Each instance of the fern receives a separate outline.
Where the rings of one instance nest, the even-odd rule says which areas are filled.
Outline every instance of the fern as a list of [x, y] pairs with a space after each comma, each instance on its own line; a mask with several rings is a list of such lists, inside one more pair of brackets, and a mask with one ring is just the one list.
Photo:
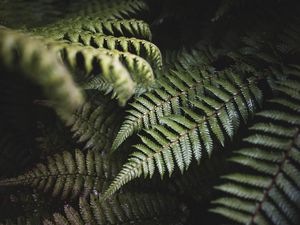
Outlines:
[[129, 115], [127, 115], [113, 144], [112, 150], [116, 150], [128, 137], [144, 128], [148, 128], [156, 124], [159, 124], [162, 117], [170, 115], [172, 113], [178, 113], [182, 112], [181, 107], [187, 106], [188, 101], [196, 99], [194, 98], [203, 92], [203, 88], [205, 84], [210, 82], [216, 76], [214, 73], [210, 75], [208, 71], [199, 68], [189, 71], [183, 69], [176, 71], [171, 71], [169, 76], [165, 79], [158, 80], [158, 82], [161, 88], [155, 90], [151, 93], [147, 93], [135, 99], [135, 102], [131, 104], [132, 109], [128, 110]]
[[19, 185], [30, 186], [44, 192], [51, 192], [52, 196], [56, 197], [59, 196], [63, 199], [70, 198], [74, 198], [79, 195], [86, 196], [94, 191], [100, 192], [108, 186], [108, 182], [117, 172], [119, 167], [118, 163], [108, 159], [95, 152], [89, 151], [85, 154], [79, 150], [75, 150], [73, 154], [66, 151], [60, 154], [56, 154], [53, 156], [49, 156], [46, 164], [37, 163], [36, 167], [22, 175], [15, 178], [11, 178], [0, 181], [0, 186], [12, 186]]
[[[60, 52], [63, 60], [73, 71], [79, 71], [84, 74], [85, 77], [90, 76], [94, 74], [97, 76], [102, 75], [105, 80], [112, 85], [113, 97], [116, 97], [119, 101], [120, 105], [124, 105], [129, 98], [134, 94], [135, 88], [135, 84], [131, 76], [125, 67], [120, 63], [118, 54], [112, 55], [114, 54], [107, 51], [98, 51], [90, 47], [85, 47], [78, 45], [72, 45], [65, 43], [55, 43], [49, 46], [50, 49]], [[135, 60], [129, 57], [128, 64]], [[129, 69], [135, 69], [134, 66], [136, 65], [129, 65], [132, 67]], [[146, 63], [145, 66], [149, 66]], [[151, 74], [152, 71], [150, 67]]]
[[183, 212], [179, 201], [171, 197], [157, 194], [125, 194], [120, 194], [102, 203], [97, 196], [91, 194], [91, 199], [89, 203], [84, 199], [81, 198], [79, 204], [80, 210], [79, 212], [70, 206], [66, 205], [64, 208], [65, 216], [57, 213], [53, 215], [53, 221], [45, 220], [43, 224], [45, 225], [64, 224], [117, 224], [137, 224], [135, 225], [143, 224], [156, 225], [160, 224], [175, 225], [179, 225], [183, 224], [179, 219]]
[[131, 19], [129, 20], [105, 19], [95, 17], [87, 17], [83, 18], [79, 18], [71, 19], [65, 21], [61, 21], [57, 24], [53, 24], [48, 27], [44, 27], [32, 29], [31, 32], [58, 40], [63, 39], [68, 32], [77, 31], [83, 31], [90, 32], [96, 34], [102, 34], [108, 36], [110, 35], [116, 37], [126, 37], [130, 38], [134, 37], [140, 39], [151, 40], [151, 32], [148, 24], [140, 20]]
[[[151, 85], [154, 81], [154, 75], [151, 67], [145, 59], [132, 54], [115, 50], [97, 49], [90, 47], [86, 47], [76, 43], [72, 44], [63, 42], [55, 42], [48, 45], [51, 50], [59, 52], [67, 65], [74, 71], [80, 71], [86, 76], [102, 74], [106, 80], [115, 86], [115, 91], [117, 94], [124, 95], [124, 98], [120, 98], [121, 103], [126, 101], [131, 96], [135, 89], [135, 83], [147, 87]], [[127, 70], [123, 69], [123, 65], [125, 66]], [[123, 64], [119, 65], [121, 61]]]
[[78, 139], [78, 142], [86, 142], [84, 149], [91, 148], [96, 151], [102, 150], [104, 152], [109, 150], [111, 146], [111, 140], [115, 135], [119, 127], [119, 122], [120, 120], [118, 116], [123, 112], [119, 109], [116, 109], [116, 104], [109, 102], [109, 98], [104, 98], [96, 94], [91, 100], [91, 101], [86, 103], [79, 109], [70, 117], [66, 121], [67, 126], [69, 126], [74, 135], [73, 136]]
[[[299, 80], [291, 79], [286, 81], [278, 82], [274, 88], [274, 90], [280, 93], [278, 97], [272, 99], [270, 108], [257, 113], [257, 117], [262, 121], [251, 126], [250, 131], [255, 132], [243, 140], [247, 143], [247, 147], [235, 152], [235, 155], [229, 160], [251, 170], [245, 172], [230, 174], [222, 177], [227, 182], [215, 188], [225, 193], [224, 197], [213, 202], [217, 207], [210, 210], [242, 224], [298, 224], [300, 220], [299, 214], [298, 214], [300, 207], [299, 203], [300, 199], [299, 160], [300, 153], [299, 138], [299, 131], [300, 119], [299, 115], [300, 105]], [[295, 82], [293, 86], [286, 85], [291, 81]]]
[[100, 34], [95, 34], [87, 32], [83, 33], [83, 32], [79, 33], [75, 32], [66, 33], [64, 39], [73, 42], [78, 42], [84, 44], [82, 45], [91, 46], [97, 48], [106, 48], [110, 50], [118, 50], [124, 52], [128, 52], [142, 57], [149, 61], [153, 67], [162, 68], [162, 62], [161, 55], [160, 51], [157, 46], [156, 46], [150, 42], [143, 40], [134, 38], [120, 37], [109, 36]]
[[162, 178], [167, 171], [171, 177], [176, 165], [182, 173], [188, 169], [193, 158], [199, 162], [204, 152], [211, 156], [215, 140], [222, 145], [224, 145], [226, 134], [230, 139], [238, 128], [241, 119], [246, 122], [249, 116], [255, 112], [255, 108], [261, 101], [262, 96], [261, 91], [257, 88], [256, 83], [259, 78], [255, 77], [248, 78], [243, 81], [236, 74], [230, 74], [228, 78], [223, 77], [214, 81], [212, 85], [206, 85], [203, 89], [210, 94], [200, 97], [198, 101], [192, 101], [194, 109], [182, 108], [186, 115], [171, 115], [161, 119], [164, 125], [158, 125], [151, 129], [145, 131], [149, 136], [141, 136], [142, 144], [135, 145], [138, 151], [131, 154], [131, 156], [109, 188], [105, 193], [104, 198], [111, 195], [122, 186], [132, 180], [142, 175], [152, 177], [156, 169], [156, 167]]
[[246, 0], [191, 1], [97, 0], [37, 0], [31, 3], [24, 0], [4, 0], [0, 4], [0, 149], [0, 224], [100, 224], [197, 225], [203, 221], [207, 224], [299, 225], [300, 219], [299, 140], [300, 118], [299, 46], [300, 34], [300, 3], [296, 1]]
[[57, 60], [53, 52], [46, 51], [42, 43], [24, 34], [0, 27], [0, 54], [3, 59], [0, 64], [12, 71], [17, 70], [21, 71], [24, 76], [42, 88], [45, 94], [49, 99], [54, 101], [54, 106], [58, 109], [65, 113], [69, 113], [83, 102], [83, 96], [81, 92], [74, 82], [70, 74]]

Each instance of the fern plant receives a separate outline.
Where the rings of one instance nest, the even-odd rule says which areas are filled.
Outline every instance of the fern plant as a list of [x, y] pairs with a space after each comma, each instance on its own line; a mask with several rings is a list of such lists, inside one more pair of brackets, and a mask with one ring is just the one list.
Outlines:
[[[234, 173], [222, 177], [227, 182], [215, 188], [227, 194], [213, 203], [219, 205], [211, 210], [223, 215], [242, 224], [296, 224], [299, 220], [299, 200], [300, 196], [298, 190], [300, 181], [298, 176], [299, 168], [299, 127], [300, 122], [299, 113], [299, 81], [293, 79], [289, 79], [277, 83], [273, 90], [280, 92], [280, 97], [276, 97], [270, 100], [271, 105], [266, 109], [256, 114], [260, 121], [249, 128], [252, 134], [243, 140], [247, 143], [246, 147], [234, 152], [234, 156], [229, 160], [242, 166], [250, 168], [250, 172], [238, 173]], [[292, 82], [292, 85], [286, 85]]]
[[117, 224], [178, 225], [220, 224], [295, 225], [300, 224], [300, 144], [299, 140], [300, 118], [300, 67], [299, 63], [300, 17], [300, 4], [297, 0], [275, 1], [266, 0], [256, 1], [230, 0], [200, 1], [116, 0], [60, 0], [37, 0], [33, 2], [22, 0], [12, 0], [0, 2], [0, 224], [13, 225]]
[[184, 209], [177, 200], [169, 196], [165, 196], [154, 194], [132, 194], [128, 193], [126, 194], [120, 194], [105, 202], [99, 201], [98, 197], [92, 194], [90, 203], [83, 199], [79, 200], [80, 213], [68, 205], [64, 207], [65, 216], [57, 213], [53, 214], [53, 222], [46, 220], [44, 221], [43, 225], [58, 224], [112, 224], [122, 224], [126, 223], [133, 224], [182, 224], [180, 221], [180, 214], [184, 215]]
[[59, 196], [63, 199], [70, 198], [74, 198], [80, 195], [86, 196], [92, 192], [96, 191], [101, 192], [107, 187], [109, 182], [116, 174], [120, 163], [101, 156], [100, 153], [89, 151], [85, 154], [81, 150], [76, 150], [73, 154], [69, 152], [65, 151], [60, 154], [56, 154], [47, 158], [47, 164], [38, 163], [36, 167], [26, 173], [15, 178], [7, 179], [1, 181], [1, 186], [22, 185], [27, 185], [44, 192], [51, 192], [54, 197]]

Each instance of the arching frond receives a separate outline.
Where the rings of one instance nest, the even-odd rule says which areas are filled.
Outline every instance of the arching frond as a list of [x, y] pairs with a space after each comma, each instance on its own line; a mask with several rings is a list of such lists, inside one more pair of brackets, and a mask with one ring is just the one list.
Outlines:
[[49, 156], [46, 164], [39, 163], [31, 170], [15, 178], [11, 178], [0, 181], [0, 186], [15, 186], [17, 185], [30, 186], [44, 192], [51, 192], [53, 196], [59, 196], [63, 199], [70, 198], [74, 198], [79, 195], [86, 196], [94, 191], [100, 192], [106, 188], [112, 178], [117, 172], [120, 165], [116, 162], [105, 157], [101, 156], [99, 152], [88, 151], [85, 153], [76, 149], [74, 153], [66, 152], [52, 156]]
[[128, 20], [106, 19], [95, 17], [86, 17], [82, 18], [78, 16], [77, 18], [60, 21], [56, 24], [53, 24], [48, 27], [43, 27], [34, 29], [31, 31], [35, 34], [41, 35], [58, 40], [63, 39], [68, 32], [78, 32], [83, 31], [90, 32], [96, 34], [100, 34], [108, 36], [110, 35], [116, 37], [126, 37], [130, 38], [134, 37], [140, 39], [151, 40], [151, 32], [149, 26], [146, 22], [139, 20], [132, 19]]
[[61, 65], [52, 51], [47, 50], [41, 42], [24, 34], [13, 31], [2, 27], [0, 30], [0, 44], [1, 66], [3, 66], [9, 70], [14, 71], [19, 71], [28, 79], [42, 88], [46, 96], [53, 101], [54, 107], [65, 113], [70, 113], [75, 108], [81, 105], [83, 101], [83, 96], [80, 90], [76, 85], [67, 69]]
[[223, 176], [223, 184], [215, 188], [223, 192], [223, 197], [214, 201], [215, 207], [211, 211], [222, 215], [240, 224], [277, 224], [298, 224], [300, 221], [299, 213], [300, 207], [299, 203], [300, 199], [300, 138], [299, 128], [300, 124], [300, 102], [299, 81], [293, 79], [295, 86], [288, 86], [285, 81], [277, 83], [274, 89], [278, 92], [278, 96], [271, 100], [271, 106], [257, 114], [259, 121], [250, 128], [251, 134], [245, 139], [246, 147], [234, 152], [234, 156], [230, 160], [246, 170]]
[[239, 126], [240, 120], [246, 121], [256, 110], [256, 107], [261, 103], [262, 95], [256, 84], [260, 77], [252, 77], [242, 80], [239, 75], [231, 74], [231, 76], [219, 78], [213, 81], [211, 85], [207, 84], [204, 88], [206, 94], [202, 96], [196, 101], [191, 101], [193, 108], [182, 108], [186, 115], [171, 115], [161, 119], [163, 125], [158, 125], [151, 129], [145, 130], [148, 135], [141, 136], [141, 143], [135, 146], [138, 151], [132, 153], [129, 159], [104, 195], [104, 198], [111, 195], [122, 186], [132, 180], [142, 175], [152, 177], [156, 169], [162, 178], [168, 172], [170, 176], [173, 174], [175, 167], [178, 167], [182, 173], [189, 168], [193, 158], [199, 162], [203, 154], [211, 155], [214, 147], [217, 143], [224, 145], [226, 137], [232, 138]]
[[[78, 73], [82, 73], [86, 76], [97, 75], [102, 75], [114, 86], [114, 90], [120, 99], [120, 103], [124, 103], [134, 93], [136, 84], [137, 84], [146, 88], [154, 83], [154, 73], [147, 61], [140, 57], [126, 52], [121, 52], [117, 50], [97, 49], [87, 46], [83, 46], [76, 43], [54, 42], [49, 44], [49, 48], [60, 53], [63, 61], [74, 71]], [[123, 67], [124, 65], [128, 72]]]
[[74, 71], [84, 74], [86, 77], [94, 75], [103, 77], [112, 87], [113, 97], [116, 97], [119, 101], [120, 105], [124, 105], [127, 101], [134, 93], [136, 84], [133, 81], [131, 76], [125, 67], [120, 63], [118, 55], [114, 55], [105, 50], [106, 51], [98, 51], [90, 47], [84, 47], [76, 44], [70, 45], [66, 43], [53, 43], [53, 45], [50, 45], [50, 49], [60, 52], [63, 61]]
[[[22, 0], [13, 0], [9, 1], [0, 1], [0, 24], [13, 28], [17, 28], [26, 26], [27, 27], [31, 27], [40, 26], [53, 22], [64, 17], [64, 8], [66, 7], [66, 3], [62, 1], [52, 0], [44, 0], [30, 1], [30, 2]], [[15, 15], [20, 15], [18, 14], [22, 13], [22, 19]]]
[[82, 33], [74, 32], [69, 32], [65, 34], [63, 39], [72, 42], [76, 42], [81, 43], [86, 46], [91, 46], [95, 48], [105, 48], [111, 50], [116, 50], [124, 52], [128, 52], [142, 57], [149, 61], [153, 67], [160, 68], [162, 67], [162, 62], [161, 55], [160, 51], [157, 46], [150, 42], [141, 39], [133, 38], [121, 37], [117, 37], [99, 34], [95, 34], [88, 32], [80, 32]]
[[64, 215], [59, 214], [57, 213], [53, 215], [53, 219], [44, 221], [43, 225], [56, 225], [63, 224], [67, 225], [84, 224], [96, 224], [100, 225], [109, 224], [117, 225], [126, 224], [145, 225], [143, 224], [152, 225], [159, 225], [163, 224], [168, 225], [183, 225], [183, 222], [181, 222], [184, 218], [183, 208], [178, 200], [167, 195], [151, 194], [125, 194], [119, 194], [104, 202], [100, 201], [98, 196], [91, 195], [90, 203], [81, 197], [79, 205], [80, 211], [76, 210], [70, 206], [66, 205], [64, 208]]

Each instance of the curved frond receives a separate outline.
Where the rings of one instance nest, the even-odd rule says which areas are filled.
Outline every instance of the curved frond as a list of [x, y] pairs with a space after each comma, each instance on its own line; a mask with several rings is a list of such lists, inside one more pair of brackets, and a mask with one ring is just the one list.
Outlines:
[[[49, 48], [60, 53], [63, 61], [73, 70], [83, 74], [88, 77], [92, 75], [96, 75], [103, 74], [104, 77], [115, 86], [115, 90], [126, 96], [125, 89], [131, 92], [126, 94], [131, 96], [132, 92], [134, 92], [135, 84], [146, 88], [152, 85], [154, 81], [154, 74], [151, 67], [147, 61], [140, 57], [126, 52], [121, 52], [117, 50], [97, 49], [87, 46], [83, 46], [77, 43], [57, 42], [49, 42]], [[123, 65], [128, 71], [122, 68]], [[126, 81], [121, 83], [118, 81]], [[134, 84], [131, 80], [135, 82]]]
[[76, 85], [73, 80], [71, 75], [65, 67], [60, 64], [55, 55], [54, 52], [47, 50], [41, 42], [24, 34], [0, 27], [0, 44], [1, 66], [13, 71], [20, 71], [28, 79], [42, 88], [46, 96], [52, 101], [55, 108], [65, 113], [69, 113], [74, 109], [82, 104], [83, 100], [83, 96], [80, 89]]
[[67, 205], [64, 208], [64, 215], [59, 214], [57, 213], [53, 215], [53, 219], [44, 221], [44, 225], [57, 225], [62, 224], [66, 225], [85, 224], [103, 225], [106, 224], [119, 225], [123, 224], [148, 225], [184, 225], [181, 220], [185, 219], [179, 216], [184, 216], [183, 209], [178, 200], [167, 195], [153, 194], [132, 194], [128, 193], [126, 194], [119, 194], [104, 202], [100, 201], [98, 196], [92, 195], [90, 202], [81, 198], [79, 205], [80, 210], [78, 211]]
[[51, 192], [53, 197], [59, 196], [63, 199], [70, 198], [74, 198], [79, 195], [86, 196], [92, 192], [100, 192], [104, 190], [117, 172], [120, 166], [118, 163], [103, 156], [98, 152], [91, 151], [87, 151], [87, 153], [83, 153], [79, 150], [75, 150], [74, 154], [66, 151], [60, 154], [56, 154], [47, 158], [47, 163], [43, 164], [39, 163], [33, 169], [26, 173], [15, 178], [11, 178], [0, 181], [0, 186], [15, 186], [17, 185], [30, 186], [44, 192]]
[[126, 20], [108, 19], [104, 19], [96, 17], [86, 17], [82, 18], [77, 16], [76, 18], [58, 22], [47, 27], [43, 27], [34, 29], [31, 31], [35, 34], [41, 35], [58, 40], [63, 39], [68, 32], [83, 32], [81, 31], [90, 32], [96, 34], [100, 34], [108, 36], [121, 37], [136, 38], [148, 40], [151, 40], [152, 37], [149, 25], [144, 21], [132, 19]]
[[[272, 99], [270, 108], [262, 111], [257, 114], [260, 121], [250, 128], [252, 134], [244, 139], [246, 147], [235, 152], [233, 157], [229, 160], [245, 169], [240, 172], [224, 176], [222, 185], [215, 187], [219, 190], [223, 192], [224, 197], [214, 201], [215, 207], [211, 211], [222, 215], [240, 224], [265, 224], [269, 225], [294, 224], [299, 224], [300, 220], [299, 212], [300, 208], [300, 139], [300, 118], [299, 114], [300, 110], [300, 98], [299, 86], [287, 87], [285, 81], [276, 84], [274, 89], [279, 92], [278, 97]], [[298, 80], [294, 80], [295, 84], [300, 84]]]
[[197, 161], [201, 159], [203, 154], [211, 155], [215, 144], [219, 144], [224, 145], [226, 137], [232, 138], [239, 126], [240, 120], [245, 121], [254, 113], [262, 98], [262, 94], [256, 84], [260, 77], [251, 77], [245, 80], [240, 79], [240, 75], [233, 74], [226, 79], [225, 77], [214, 80], [211, 85], [206, 85], [204, 88], [206, 94], [202, 96], [196, 101], [191, 101], [193, 108], [182, 108], [186, 115], [171, 115], [161, 119], [163, 125], [158, 125], [151, 129], [145, 130], [148, 135], [141, 136], [142, 143], [135, 146], [138, 151], [132, 153], [129, 159], [104, 195], [104, 198], [111, 195], [122, 186], [132, 180], [142, 175], [152, 177], [156, 169], [162, 178], [168, 172], [170, 177], [173, 173], [176, 166], [182, 173], [189, 168], [193, 158]]
[[116, 50], [124, 52], [128, 52], [140, 56], [150, 62], [152, 66], [160, 69], [162, 66], [162, 62], [161, 55], [160, 51], [157, 46], [150, 42], [140, 39], [135, 38], [119, 37], [110, 36], [99, 34], [95, 34], [88, 32], [80, 32], [82, 33], [74, 32], [69, 32], [65, 34], [63, 39], [72, 42], [77, 42], [82, 44], [86, 46], [91, 46], [95, 48], [105, 48], [111, 50]]
[[[132, 78], [130, 74], [120, 61], [120, 55], [111, 53], [107, 50], [99, 51], [91, 47], [85, 47], [78, 44], [68, 44], [63, 42], [61, 43], [54, 43], [49, 46], [49, 48], [60, 53], [61, 57], [65, 64], [73, 70], [84, 75], [84, 77], [96, 76], [100, 76], [108, 82], [113, 88], [111, 91], [113, 92], [113, 97], [116, 97], [121, 105], [125, 105], [128, 99], [134, 94], [136, 85]], [[130, 69], [134, 68], [132, 66]]]

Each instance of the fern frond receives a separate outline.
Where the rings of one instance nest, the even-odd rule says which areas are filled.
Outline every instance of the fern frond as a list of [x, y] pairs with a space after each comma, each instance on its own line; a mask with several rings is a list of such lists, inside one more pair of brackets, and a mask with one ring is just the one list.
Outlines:
[[50, 38], [50, 37], [56, 40], [60, 40], [64, 38], [68, 32], [80, 32], [84, 31], [86, 32], [90, 32], [94, 34], [100, 34], [108, 36], [134, 38], [142, 39], [147, 40], [151, 40], [152, 36], [149, 25], [144, 21], [132, 19], [128, 20], [115, 20], [117, 19], [104, 20], [100, 18], [90, 17], [86, 17], [82, 18], [77, 16], [76, 18], [70, 19], [53, 24], [51, 26], [38, 28], [30, 30], [35, 34], [40, 35]]
[[[126, 93], [122, 89], [129, 90], [131, 95], [134, 90], [135, 84], [129, 80], [133, 80], [137, 84], [146, 88], [152, 85], [154, 81], [154, 74], [151, 67], [147, 61], [140, 57], [126, 52], [121, 52], [117, 50], [97, 49], [87, 46], [83, 46], [77, 43], [55, 42], [49, 44], [49, 48], [54, 50], [60, 53], [64, 62], [75, 71], [80, 71], [86, 76], [90, 76], [93, 74], [98, 75], [99, 73], [104, 75], [106, 79], [116, 86], [115, 90], [121, 89], [118, 91], [126, 97]], [[129, 73], [122, 69], [122, 65], [117, 65], [121, 63], [125, 66]], [[109, 59], [108, 57], [112, 57], [114, 59]], [[127, 81], [125, 82], [119, 82], [121, 81]]]
[[203, 93], [204, 85], [207, 84], [217, 76], [215, 73], [211, 74], [207, 71], [198, 68], [190, 71], [183, 69], [169, 72], [171, 73], [166, 79], [162, 79], [158, 81], [161, 88], [153, 90], [153, 92], [143, 94], [142, 96], [136, 98], [134, 102], [131, 105], [132, 109], [128, 110], [128, 114], [125, 119], [116, 138], [113, 143], [112, 150], [116, 150], [128, 137], [144, 128], [149, 128], [154, 125], [161, 123], [160, 119], [164, 116], [167, 116], [173, 113], [179, 114], [178, 113], [182, 112], [181, 108], [187, 106], [191, 100], [194, 100], [197, 95]]
[[77, 42], [82, 44], [86, 46], [91, 46], [95, 48], [105, 48], [111, 50], [116, 50], [124, 52], [128, 52], [142, 57], [146, 59], [152, 66], [160, 69], [162, 66], [162, 62], [161, 55], [160, 51], [157, 46], [150, 42], [140, 39], [135, 38], [119, 37], [110, 36], [99, 34], [95, 34], [88, 32], [80, 32], [82, 33], [74, 32], [70, 32], [65, 34], [64, 39], [71, 42]]
[[0, 44], [1, 66], [3, 66], [9, 70], [14, 71], [19, 71], [28, 79], [42, 88], [46, 96], [53, 101], [54, 107], [67, 114], [77, 107], [81, 105], [83, 101], [83, 95], [74, 82], [70, 73], [59, 62], [53, 52], [48, 50], [44, 47], [43, 43], [36, 39], [30, 37], [24, 34], [0, 27]]
[[46, 164], [37, 164], [35, 168], [26, 173], [15, 178], [11, 178], [0, 181], [0, 186], [15, 186], [17, 185], [30, 186], [44, 192], [51, 192], [53, 197], [59, 196], [63, 199], [70, 198], [74, 198], [81, 194], [81, 195], [86, 196], [94, 191], [102, 192], [108, 185], [108, 183], [117, 172], [120, 165], [116, 162], [102, 156], [99, 152], [87, 151], [87, 153], [83, 153], [79, 150], [75, 150], [75, 153], [65, 152], [53, 156], [49, 156]]
[[[285, 80], [273, 88], [279, 92], [279, 97], [272, 99], [270, 109], [264, 110], [257, 114], [260, 121], [250, 128], [253, 134], [244, 139], [247, 146], [240, 150], [236, 151], [234, 156], [229, 160], [245, 168], [245, 172], [230, 174], [223, 177], [224, 184], [216, 187], [219, 190], [223, 192], [224, 197], [214, 201], [215, 207], [211, 211], [222, 215], [240, 224], [299, 224], [300, 220], [299, 212], [300, 208], [300, 159], [300, 118], [299, 114], [300, 106], [299, 95], [300, 97], [299, 87], [286, 88]], [[286, 106], [288, 102], [297, 107], [290, 108]], [[300, 81], [293, 80], [297, 83]]]
[[117, 105], [109, 101], [109, 98], [104, 98], [98, 95], [94, 97], [95, 100], [86, 103], [71, 116], [66, 122], [67, 126], [70, 126], [70, 128], [73, 133], [73, 137], [77, 138], [79, 143], [83, 142], [86, 143], [84, 149], [91, 148], [96, 151], [108, 151], [111, 146], [111, 140], [115, 135], [119, 127], [121, 109], [117, 107]]
[[47, 219], [44, 221], [44, 225], [56, 225], [63, 224], [67, 225], [84, 224], [111, 224], [115, 225], [128, 224], [142, 225], [146, 224], [153, 225], [159, 225], [163, 224], [170, 225], [183, 225], [182, 218], [179, 216], [184, 216], [183, 209], [178, 200], [167, 195], [153, 194], [119, 194], [104, 202], [100, 201], [98, 196], [92, 195], [90, 202], [84, 199], [80, 198], [80, 202], [79, 204], [80, 212], [67, 205], [64, 208], [64, 215], [56, 213], [51, 221]]
[[194, 109], [186, 108], [182, 108], [186, 115], [171, 115], [161, 119], [163, 125], [158, 125], [151, 129], [146, 130], [147, 136], [141, 136], [142, 144], [135, 146], [138, 151], [132, 153], [129, 159], [104, 195], [104, 198], [111, 195], [122, 186], [132, 180], [142, 175], [152, 177], [156, 169], [162, 178], [167, 171], [171, 177], [176, 165], [182, 173], [189, 168], [193, 158], [198, 162], [204, 153], [211, 155], [214, 145], [217, 143], [224, 145], [226, 136], [232, 139], [234, 133], [239, 127], [240, 120], [246, 121], [255, 111], [262, 99], [262, 94], [256, 84], [260, 77], [251, 77], [242, 81], [239, 76], [241, 75], [232, 74], [228, 79], [224, 78], [216, 79], [211, 85], [207, 85], [203, 88], [207, 94], [201, 97], [196, 101], [192, 101]]
[[[233, 71], [229, 70], [223, 72], [215, 73], [208, 75], [206, 70], [193, 70], [189, 72], [181, 71], [172, 72], [172, 76], [168, 76], [168, 80], [164, 80], [160, 83], [162, 87], [161, 89], [154, 90], [153, 93], [148, 93], [135, 99], [137, 100], [131, 105], [134, 109], [128, 111], [129, 114], [124, 121], [111, 149], [114, 150], [119, 146], [130, 136], [134, 133], [139, 131], [143, 128], [149, 128], [154, 125], [161, 123], [161, 118], [173, 114], [183, 114], [182, 108], [190, 105], [190, 101], [196, 100], [196, 96], [203, 94], [204, 89], [210, 90], [204, 87], [214, 81], [217, 87], [221, 81], [219, 77], [224, 77], [224, 79], [228, 79], [227, 84], [230, 82]], [[217, 89], [215, 93], [221, 93]], [[211, 89], [216, 89], [216, 87], [211, 87]], [[244, 104], [242, 100], [240, 104]]]
[[[78, 44], [68, 44], [63, 42], [61, 43], [54, 43], [49, 45], [49, 48], [60, 53], [63, 61], [69, 67], [75, 72], [80, 73], [87, 77], [94, 75], [103, 77], [113, 88], [111, 91], [113, 92], [113, 97], [116, 97], [122, 107], [133, 94], [134, 94], [136, 85], [131, 76], [127, 70], [122, 64], [120, 60], [122, 56], [118, 54], [120, 52], [108, 52], [108, 50], [97, 50], [91, 47], [85, 47]], [[130, 70], [136, 69], [135, 65], [130, 64], [134, 59], [130, 57], [125, 59], [126, 63], [130, 66]], [[144, 66], [151, 67], [147, 64], [144, 64]], [[135, 61], [137, 64], [141, 61]], [[152, 69], [150, 68], [150, 73], [152, 73]]]

